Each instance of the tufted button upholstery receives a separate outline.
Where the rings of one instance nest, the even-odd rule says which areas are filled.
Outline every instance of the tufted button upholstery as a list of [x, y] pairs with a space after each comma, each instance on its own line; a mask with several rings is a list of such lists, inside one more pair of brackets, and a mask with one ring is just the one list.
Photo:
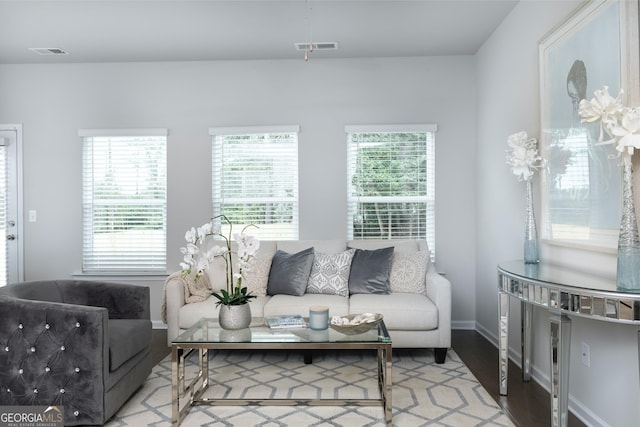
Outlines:
[[[78, 305], [78, 295], [73, 296], [74, 304], [64, 303], [65, 294], [73, 294], [73, 289], [82, 289], [79, 295], [90, 294], [93, 282], [51, 281], [42, 293], [56, 302], [33, 300], [37, 295], [36, 288], [45, 286], [45, 282], [29, 282], [0, 288], [0, 350], [0, 391], [0, 405], [61, 405], [65, 407], [65, 425], [102, 425], [142, 383], [151, 370], [149, 347], [151, 325], [148, 315], [148, 289], [138, 286], [101, 283], [95, 292], [103, 296], [93, 297], [97, 301], [108, 301], [121, 308]], [[138, 353], [134, 354], [120, 354], [121, 360], [115, 369], [109, 369], [109, 347], [120, 344], [109, 340], [109, 314], [112, 310], [119, 319], [128, 319], [123, 308], [135, 305], [128, 301], [120, 303], [118, 298], [125, 298], [130, 294], [136, 295], [133, 301], [142, 301], [142, 306], [131, 313], [131, 318], [140, 323], [139, 329], [149, 328], [149, 341], [145, 341], [146, 333], [136, 333]], [[107, 297], [110, 289], [116, 296]], [[50, 288], [59, 288], [57, 294]]]

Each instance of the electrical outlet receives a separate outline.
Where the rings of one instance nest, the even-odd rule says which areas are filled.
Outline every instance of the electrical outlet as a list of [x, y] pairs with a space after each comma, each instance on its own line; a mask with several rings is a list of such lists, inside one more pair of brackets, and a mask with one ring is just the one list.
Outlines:
[[583, 363], [586, 367], [590, 367], [590, 349], [589, 345], [584, 342], [582, 342], [581, 347], [581, 351], [582, 361]]
[[37, 222], [37, 211], [35, 210], [29, 210], [28, 212], [28, 216], [29, 222]]

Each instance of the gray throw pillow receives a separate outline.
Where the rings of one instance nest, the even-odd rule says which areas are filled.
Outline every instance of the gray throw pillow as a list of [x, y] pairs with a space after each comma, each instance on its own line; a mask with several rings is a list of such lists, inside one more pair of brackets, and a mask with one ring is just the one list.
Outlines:
[[314, 248], [312, 247], [294, 254], [290, 254], [281, 250], [277, 251], [272, 260], [267, 289], [267, 295], [273, 295], [282, 294], [298, 296], [304, 295], [310, 274], [314, 259]]
[[394, 247], [389, 247], [376, 250], [369, 250], [357, 249], [352, 261], [349, 279], [349, 294], [386, 294], [390, 293], [389, 282], [391, 263], [394, 251]]

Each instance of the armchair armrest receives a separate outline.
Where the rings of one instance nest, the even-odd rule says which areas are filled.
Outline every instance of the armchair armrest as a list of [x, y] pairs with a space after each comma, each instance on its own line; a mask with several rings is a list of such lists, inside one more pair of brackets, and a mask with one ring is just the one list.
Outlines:
[[150, 291], [148, 287], [126, 284], [109, 282], [64, 280], [55, 282], [65, 303], [107, 308], [110, 319], [150, 319]]
[[167, 341], [169, 346], [173, 338], [178, 336], [180, 332], [179, 321], [179, 309], [185, 305], [185, 287], [186, 285], [179, 272], [171, 274], [167, 279], [166, 278], [163, 299], [163, 310], [165, 313], [164, 319], [167, 325]]
[[103, 384], [107, 374], [108, 342], [108, 314], [105, 308], [82, 306], [60, 303], [29, 300], [0, 295], [0, 364], [3, 368], [0, 372], [0, 405], [63, 405], [65, 409], [65, 423], [100, 424], [105, 421], [102, 406], [95, 404], [104, 400]]
[[440, 337], [441, 341], [439, 346], [443, 348], [448, 348], [451, 344], [451, 317], [452, 305], [451, 301], [452, 295], [450, 281], [435, 271], [435, 266], [430, 263], [426, 276], [426, 289], [427, 297], [433, 301], [438, 310], [438, 329], [442, 330]]

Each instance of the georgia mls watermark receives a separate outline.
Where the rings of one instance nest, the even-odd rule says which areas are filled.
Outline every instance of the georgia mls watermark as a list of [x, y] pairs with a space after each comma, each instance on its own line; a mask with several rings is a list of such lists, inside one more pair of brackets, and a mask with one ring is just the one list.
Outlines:
[[0, 406], [0, 427], [64, 427], [63, 406]]

